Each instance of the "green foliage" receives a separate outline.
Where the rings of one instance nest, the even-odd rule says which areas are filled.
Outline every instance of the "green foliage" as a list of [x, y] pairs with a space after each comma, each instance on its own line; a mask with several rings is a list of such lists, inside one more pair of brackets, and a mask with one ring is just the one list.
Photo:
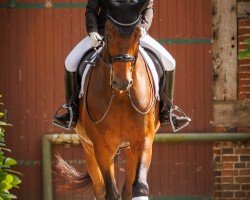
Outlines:
[[[6, 152], [11, 152], [11, 150], [7, 148], [6, 147], [4, 136], [5, 135], [5, 131], [3, 127], [7, 126], [11, 126], [11, 125], [1, 120], [4, 116], [4, 112], [0, 112], [0, 200], [6, 200], [17, 199], [17, 197], [9, 192], [13, 188], [18, 188], [18, 186], [21, 182], [21, 181], [18, 176], [21, 175], [19, 172], [14, 171], [10, 169], [13, 166], [17, 164], [16, 160], [12, 158], [5, 155]], [[0, 106], [4, 104], [0, 102]], [[0, 94], [0, 100], [2, 96]]]
[[250, 38], [246, 39], [244, 43], [248, 46], [247, 49], [246, 49], [243, 51], [239, 52], [238, 57], [240, 59], [250, 59]]

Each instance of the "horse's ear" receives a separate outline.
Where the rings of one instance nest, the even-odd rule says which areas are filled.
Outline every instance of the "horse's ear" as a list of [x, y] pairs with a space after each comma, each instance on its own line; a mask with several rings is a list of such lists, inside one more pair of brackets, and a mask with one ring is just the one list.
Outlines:
[[140, 26], [136, 26], [135, 29], [134, 33], [135, 31], [135, 35], [138, 39], [139, 38], [142, 36], [141, 30], [141, 27]]

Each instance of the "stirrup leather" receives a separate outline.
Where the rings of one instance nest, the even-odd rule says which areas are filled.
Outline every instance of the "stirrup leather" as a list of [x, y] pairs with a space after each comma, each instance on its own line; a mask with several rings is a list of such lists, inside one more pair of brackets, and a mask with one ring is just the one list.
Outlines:
[[64, 109], [65, 109], [69, 112], [70, 116], [70, 119], [68, 123], [67, 122], [64, 124], [62, 124], [54, 120], [51, 122], [55, 125], [61, 128], [63, 128], [67, 130], [70, 130], [73, 120], [73, 111], [71, 106], [67, 104], [62, 105], [56, 112], [55, 115], [56, 117], [60, 111]]
[[[178, 106], [173, 106], [170, 108], [169, 115], [170, 119], [170, 123], [174, 132], [176, 132], [182, 129], [188, 125], [191, 120]], [[180, 127], [178, 127], [175, 123], [174, 125], [173, 117], [174, 115], [178, 117], [183, 119], [186, 118], [187, 120], [187, 122]], [[173, 112], [177, 112], [179, 114], [177, 114]]]

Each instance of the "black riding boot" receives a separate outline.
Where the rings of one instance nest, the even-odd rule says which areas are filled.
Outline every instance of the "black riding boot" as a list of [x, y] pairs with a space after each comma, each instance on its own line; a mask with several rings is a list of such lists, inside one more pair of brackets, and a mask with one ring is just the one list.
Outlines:
[[[62, 106], [59, 110], [57, 112], [53, 119], [53, 123], [56, 125], [69, 130], [71, 127], [75, 127], [78, 119], [79, 111], [79, 105], [78, 92], [76, 88], [75, 72], [68, 72], [66, 69], [65, 71], [65, 91], [67, 104]], [[58, 112], [59, 111], [64, 108], [65, 108], [67, 112], [63, 114], [58, 114]]]
[[[172, 101], [173, 101], [174, 86], [175, 76], [175, 70], [171, 71], [166, 71], [165, 74], [166, 75], [164, 88], [161, 95], [160, 108], [160, 121], [161, 125], [162, 125], [170, 124], [171, 120], [173, 122], [171, 124], [174, 131], [177, 131], [186, 126], [192, 120], [186, 116], [177, 106], [174, 106]], [[174, 111], [175, 110], [179, 113], [183, 115], [181, 116], [179, 116], [169, 111]]]

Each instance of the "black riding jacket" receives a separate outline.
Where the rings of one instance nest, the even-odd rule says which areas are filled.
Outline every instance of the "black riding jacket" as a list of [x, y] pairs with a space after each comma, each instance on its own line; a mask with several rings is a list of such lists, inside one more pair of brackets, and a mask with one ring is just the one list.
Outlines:
[[[97, 32], [102, 35], [104, 35], [105, 21], [106, 23], [107, 15], [107, 8], [103, 1], [104, 0], [88, 0], [88, 1], [85, 14], [86, 20], [86, 29], [88, 33], [88, 34], [92, 32]], [[153, 15], [153, 0], [150, 0], [148, 5], [144, 11], [142, 13], [142, 17], [140, 22], [140, 26], [145, 28], [148, 31], [152, 23]]]

